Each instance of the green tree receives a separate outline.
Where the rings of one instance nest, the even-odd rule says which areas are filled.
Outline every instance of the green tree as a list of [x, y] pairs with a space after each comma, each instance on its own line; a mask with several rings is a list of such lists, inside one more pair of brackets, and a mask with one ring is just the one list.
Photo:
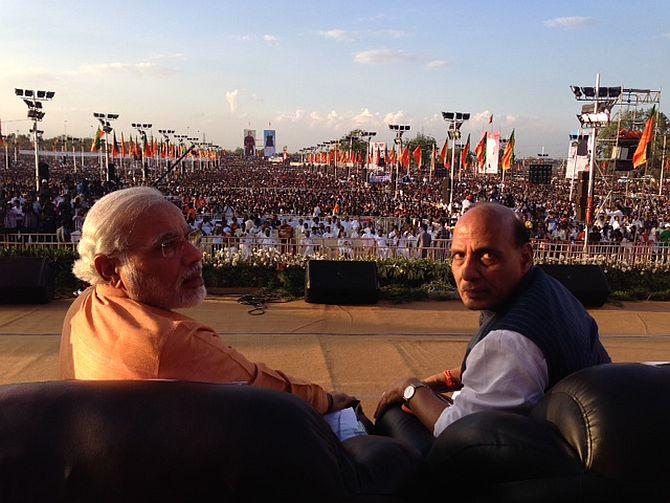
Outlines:
[[[418, 134], [403, 145], [409, 146], [410, 156], [417, 146], [421, 147], [423, 166], [427, 170], [430, 166], [430, 160], [434, 146], [437, 151], [438, 146], [435, 138], [431, 136], [420, 133], [416, 133]], [[414, 161], [412, 158], [412, 164]]]
[[[614, 140], [618, 131], [627, 130], [642, 131], [652, 112], [652, 108], [643, 111], [637, 110], [622, 110], [612, 117], [612, 122], [598, 132], [600, 140]], [[654, 109], [656, 116], [655, 132], [650, 149], [650, 162], [648, 168], [653, 171], [660, 171], [663, 149], [663, 139], [664, 135], [670, 136], [670, 123], [667, 116], [656, 108]], [[615, 144], [614, 141], [608, 141], [601, 144], [599, 155], [608, 160], [611, 156], [612, 150]], [[666, 160], [668, 157], [668, 151], [670, 147], [666, 147]]]

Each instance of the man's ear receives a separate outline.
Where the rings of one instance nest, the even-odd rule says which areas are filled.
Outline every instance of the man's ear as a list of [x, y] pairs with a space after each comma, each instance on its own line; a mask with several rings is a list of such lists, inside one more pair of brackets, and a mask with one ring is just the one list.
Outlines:
[[120, 261], [116, 258], [103, 255], [97, 255], [94, 259], [94, 266], [99, 275], [108, 283], [112, 286], [119, 288], [122, 282], [117, 270]]
[[532, 245], [529, 243], [525, 243], [522, 248], [522, 258], [524, 270], [527, 272], [533, 267], [534, 263], [534, 257]]

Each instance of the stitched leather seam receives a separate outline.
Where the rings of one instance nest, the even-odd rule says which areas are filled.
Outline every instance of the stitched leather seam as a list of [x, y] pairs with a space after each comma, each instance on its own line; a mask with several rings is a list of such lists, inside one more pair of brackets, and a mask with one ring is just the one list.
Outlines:
[[590, 468], [592, 459], [593, 441], [591, 434], [591, 424], [589, 418], [581, 401], [577, 399], [576, 395], [574, 393], [565, 391], [557, 391], [552, 393], [552, 395], [562, 394], [567, 396], [572, 399], [573, 402], [576, 403], [580, 411], [585, 424], [585, 431], [584, 431], [586, 439], [587, 454], [587, 458], [585, 462], [585, 467]]

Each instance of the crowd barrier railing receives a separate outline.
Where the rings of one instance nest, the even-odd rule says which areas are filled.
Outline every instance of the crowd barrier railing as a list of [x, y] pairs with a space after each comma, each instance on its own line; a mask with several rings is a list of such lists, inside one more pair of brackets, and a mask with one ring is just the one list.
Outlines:
[[[416, 239], [401, 239], [397, 240], [365, 238], [302, 238], [283, 240], [275, 237], [253, 236], [232, 237], [216, 236], [203, 236], [200, 250], [211, 255], [223, 250], [248, 254], [261, 250], [269, 250], [292, 255], [353, 259], [390, 258], [400, 257], [409, 258], [423, 258], [441, 261], [449, 260], [451, 240], [432, 240], [430, 247], [418, 247]], [[532, 242], [535, 261], [539, 263], [576, 263], [585, 262], [599, 264], [626, 264], [630, 266], [658, 267], [670, 265], [670, 243], [603, 243], [591, 244], [586, 251], [582, 242], [560, 242], [536, 240]], [[75, 249], [78, 243], [59, 241], [58, 234], [33, 233], [0, 233], [0, 248], [25, 250], [38, 248]]]
[[58, 234], [54, 233], [5, 233], [0, 235], [0, 248], [9, 249], [23, 249], [46, 248], [69, 249], [76, 249], [77, 244], [70, 241], [59, 240]]
[[[246, 237], [241, 238], [229, 237], [204, 237], [201, 245], [202, 251], [212, 254], [226, 249], [243, 254], [265, 249], [294, 255], [311, 256], [317, 255], [332, 258], [344, 258], [353, 259], [402, 257], [409, 258], [423, 258], [442, 261], [450, 259], [451, 240], [433, 240], [430, 247], [424, 248], [418, 247], [415, 240], [400, 240], [393, 242], [368, 238], [345, 239], [327, 238], [316, 238], [283, 240], [270, 237]], [[636, 266], [657, 266], [670, 265], [670, 243], [662, 244], [653, 244], [613, 243], [589, 245], [588, 250], [584, 250], [584, 243], [533, 241], [534, 258], [537, 263], [549, 262], [572, 263], [586, 262], [606, 265], [614, 263]]]

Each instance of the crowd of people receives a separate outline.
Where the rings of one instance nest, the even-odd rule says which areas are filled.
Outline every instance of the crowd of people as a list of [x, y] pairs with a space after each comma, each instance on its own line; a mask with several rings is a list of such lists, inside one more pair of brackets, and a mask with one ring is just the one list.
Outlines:
[[[431, 242], [450, 238], [456, 219], [472, 205], [481, 202], [496, 202], [512, 208], [522, 220], [533, 239], [556, 242], [583, 242], [587, 230], [579, 219], [575, 186], [571, 192], [571, 180], [555, 174], [550, 185], [531, 184], [523, 174], [507, 175], [504, 185], [499, 177], [463, 172], [456, 179], [451, 206], [445, 178], [417, 179], [405, 177], [397, 182], [369, 183], [365, 169], [278, 165], [261, 160], [229, 156], [216, 163], [186, 162], [164, 177], [158, 186], [167, 197], [181, 208], [189, 224], [219, 244], [231, 237], [276, 247], [288, 239], [304, 241], [303, 251], [310, 253], [322, 239], [333, 239], [344, 253], [359, 239], [373, 239], [379, 254], [429, 247]], [[35, 190], [34, 159], [26, 156], [12, 162], [0, 185], [0, 219], [5, 233], [31, 233], [52, 234], [62, 241], [77, 240], [87, 211], [102, 195], [119, 188], [142, 184], [140, 167], [126, 160], [116, 167], [116, 179], [106, 181], [104, 164], [99, 159], [90, 158], [74, 172], [71, 159], [51, 158], [48, 178], [41, 181], [39, 191]], [[658, 186], [643, 178], [631, 178], [625, 185], [611, 178], [597, 178], [595, 186], [595, 219], [588, 238], [593, 243], [649, 243], [670, 242], [670, 184], [665, 184], [662, 196], [658, 196]], [[149, 183], [165, 173], [165, 167], [150, 170]]]

